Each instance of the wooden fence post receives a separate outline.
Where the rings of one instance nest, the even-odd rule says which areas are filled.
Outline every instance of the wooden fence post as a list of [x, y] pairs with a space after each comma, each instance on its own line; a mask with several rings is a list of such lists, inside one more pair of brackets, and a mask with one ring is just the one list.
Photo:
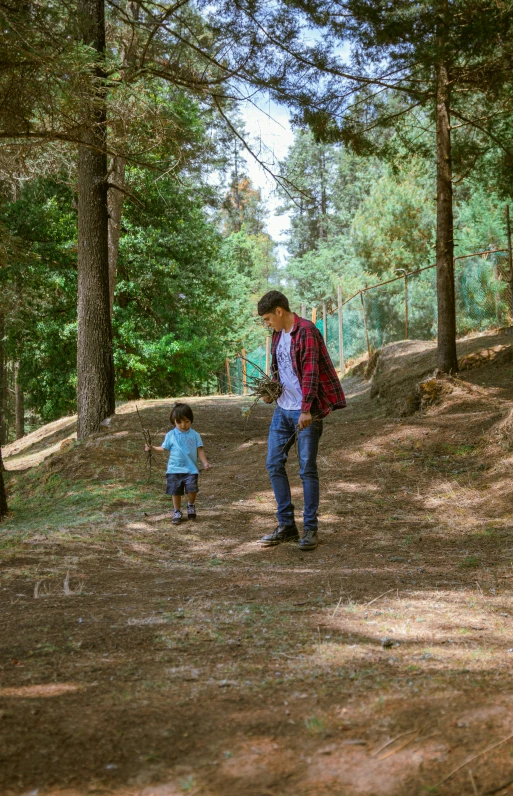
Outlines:
[[266, 375], [270, 377], [271, 365], [271, 338], [269, 335], [266, 339], [266, 350], [265, 369]]
[[371, 355], [371, 351], [369, 338], [367, 322], [363, 295], [363, 291], [361, 289], [360, 293], [362, 308], [364, 324], [365, 328], [366, 338], [368, 353], [369, 359]]
[[227, 382], [228, 394], [232, 394], [231, 384], [230, 365], [228, 357], [227, 357], [225, 361], [226, 372], [227, 376]]
[[306, 303], [303, 302], [301, 305], [301, 317], [306, 317]]
[[328, 338], [327, 317], [326, 308], [326, 304], [324, 301], [322, 306], [323, 318], [323, 330], [325, 343], [327, 344]]
[[317, 311], [315, 306], [312, 310], [311, 320], [315, 325], [317, 317]]
[[339, 365], [342, 376], [345, 368], [344, 354], [343, 333], [343, 318], [342, 295], [342, 289], [341, 285], [338, 285], [337, 293], [338, 295], [338, 320], [339, 342]]
[[408, 282], [408, 273], [406, 272], [404, 277], [405, 281], [405, 326], [406, 340], [410, 339], [409, 338], [409, 305]]
[[247, 386], [247, 370], [246, 353], [245, 349], [242, 349], [242, 370], [243, 390], [243, 394], [246, 395], [248, 391]]

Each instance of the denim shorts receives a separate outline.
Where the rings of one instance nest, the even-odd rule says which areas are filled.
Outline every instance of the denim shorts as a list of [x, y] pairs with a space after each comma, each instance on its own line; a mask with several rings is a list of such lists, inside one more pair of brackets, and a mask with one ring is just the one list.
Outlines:
[[198, 492], [198, 474], [184, 473], [168, 473], [166, 476], [167, 487], [166, 488], [166, 494], [178, 496], [183, 496], [185, 492], [190, 493], [194, 493]]

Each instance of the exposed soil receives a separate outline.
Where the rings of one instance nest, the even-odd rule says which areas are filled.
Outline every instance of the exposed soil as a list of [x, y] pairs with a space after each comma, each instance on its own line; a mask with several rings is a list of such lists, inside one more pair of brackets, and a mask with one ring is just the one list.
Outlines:
[[[0, 795], [81, 796], [94, 793], [121, 796], [257, 796], [336, 795], [395, 796], [513, 793], [513, 497], [510, 484], [513, 458], [496, 431], [509, 412], [513, 395], [513, 365], [504, 354], [463, 372], [425, 413], [401, 418], [394, 402], [370, 397], [371, 384], [356, 378], [348, 382], [349, 406], [326, 420], [319, 462], [323, 484], [319, 549], [304, 554], [293, 544], [262, 550], [256, 540], [274, 526], [274, 505], [265, 469], [266, 435], [272, 409], [256, 408], [244, 430], [243, 398], [194, 398], [195, 428], [202, 434], [213, 469], [201, 475], [197, 522], [172, 528], [163, 488], [164, 458], [155, 461], [149, 482], [135, 405], [123, 406], [109, 427], [86, 444], [61, 443], [73, 433], [72, 418], [20, 446], [6, 460], [13, 515], [0, 529], [3, 610], [0, 621]], [[407, 343], [392, 358], [382, 355], [374, 378], [389, 386], [398, 356], [409, 377], [400, 379], [405, 397], [428, 372], [409, 359]], [[138, 402], [145, 423], [159, 440], [168, 427], [169, 401]], [[292, 451], [289, 468], [298, 506], [302, 503], [296, 455]], [[510, 344], [502, 336], [498, 342], [485, 338], [472, 352]]]

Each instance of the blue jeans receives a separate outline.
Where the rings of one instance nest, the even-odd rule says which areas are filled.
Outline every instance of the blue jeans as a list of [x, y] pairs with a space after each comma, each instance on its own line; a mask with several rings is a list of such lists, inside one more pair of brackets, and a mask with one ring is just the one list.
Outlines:
[[[277, 518], [280, 525], [290, 525], [294, 523], [294, 507], [292, 503], [290, 486], [285, 467], [288, 457], [288, 453], [295, 441], [295, 431], [301, 412], [297, 410], [285, 410], [277, 407], [274, 412], [269, 432], [266, 466], [277, 503]], [[304, 502], [304, 529], [317, 529], [318, 523], [317, 515], [319, 503], [319, 479], [317, 465], [318, 444], [322, 433], [322, 420], [314, 420], [310, 426], [298, 433], [297, 444], [301, 479], [303, 484]]]

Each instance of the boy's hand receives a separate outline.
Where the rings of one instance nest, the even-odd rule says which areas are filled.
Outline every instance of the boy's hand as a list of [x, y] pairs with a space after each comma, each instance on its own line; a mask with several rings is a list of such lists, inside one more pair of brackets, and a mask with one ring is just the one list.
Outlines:
[[211, 469], [212, 466], [208, 461], [203, 463], [203, 468], [204, 470], [208, 470]]
[[147, 444], [145, 444], [145, 452], [150, 452], [148, 451], [152, 450], [152, 446], [150, 446]]

